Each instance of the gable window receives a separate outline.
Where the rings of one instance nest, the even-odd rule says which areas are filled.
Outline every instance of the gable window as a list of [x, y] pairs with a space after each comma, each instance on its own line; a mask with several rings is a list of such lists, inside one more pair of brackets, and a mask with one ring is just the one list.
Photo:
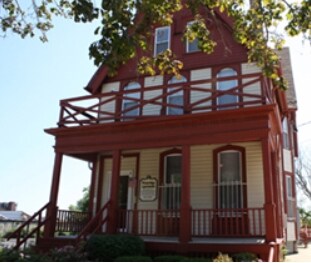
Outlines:
[[161, 209], [179, 209], [181, 204], [181, 178], [182, 174], [181, 167], [181, 154], [177, 153], [173, 153], [165, 156], [164, 159], [164, 166], [163, 183], [160, 188], [161, 196]]
[[162, 27], [156, 28], [155, 35], [155, 36], [154, 55], [156, 56], [158, 54], [170, 48], [170, 27], [168, 26], [164, 26], [166, 27]]
[[[220, 110], [221, 109], [232, 109], [238, 107], [235, 105], [238, 101], [238, 96], [236, 95], [229, 94], [225, 94], [223, 95], [219, 95], [217, 98], [217, 104]], [[230, 79], [232, 80], [218, 81], [217, 84], [217, 90], [223, 92], [227, 91], [237, 86], [239, 84], [238, 83], [237, 79]], [[220, 78], [237, 76], [237, 72], [231, 68], [226, 68], [222, 70], [217, 74], [217, 78]], [[235, 90], [234, 93], [236, 92]], [[224, 106], [227, 105], [229, 106]]]
[[[138, 116], [139, 114], [138, 100], [140, 96], [140, 93], [138, 89], [141, 87], [139, 83], [135, 82], [130, 82], [124, 89], [124, 96], [122, 108], [123, 116], [128, 117]], [[137, 92], [129, 92], [132, 90], [136, 90], [137, 88]]]
[[245, 194], [246, 189], [244, 189], [246, 185], [244, 180], [245, 176], [243, 174], [244, 170], [243, 168], [244, 166], [243, 161], [244, 149], [239, 147], [228, 147], [221, 150], [216, 150], [215, 158], [217, 158], [217, 175], [215, 179], [216, 195], [216, 204], [217, 208], [224, 209], [237, 209], [245, 207]]
[[[177, 90], [181, 88], [179, 87], [171, 87], [173, 88], [168, 88], [168, 93], [171, 95], [168, 95], [167, 99], [167, 103], [175, 106], [168, 106], [167, 109], [167, 115], [181, 115], [185, 112], [184, 111], [182, 106], [184, 105], [184, 100], [183, 89], [179, 90]], [[173, 76], [168, 82], [169, 85], [187, 82], [187, 79], [183, 76], [182, 75], [179, 79], [175, 76]]]
[[[193, 52], [200, 51], [199, 47], [198, 46], [198, 40], [196, 37], [193, 41], [189, 41], [187, 38], [186, 47], [186, 52], [189, 53]], [[187, 23], [187, 27], [191, 26], [194, 22], [195, 21], [191, 21]]]

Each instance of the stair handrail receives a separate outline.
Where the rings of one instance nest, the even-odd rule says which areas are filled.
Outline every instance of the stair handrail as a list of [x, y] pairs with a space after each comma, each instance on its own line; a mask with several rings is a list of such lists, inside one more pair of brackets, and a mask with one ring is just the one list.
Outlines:
[[[42, 212], [49, 207], [50, 203], [45, 204], [40, 210], [35, 213], [26, 221], [13, 232], [7, 236], [7, 240], [9, 240], [16, 237], [17, 235], [16, 241], [16, 245], [12, 248], [15, 250], [19, 249], [23, 243], [24, 244], [35, 232], [36, 234], [36, 243], [40, 235], [40, 228], [50, 219], [46, 217], [43, 221], [42, 214]], [[35, 223], [37, 222], [37, 226], [34, 228], [26, 235], [21, 239], [21, 233], [25, 228], [30, 226], [30, 224]], [[35, 219], [38, 215], [38, 219], [36, 222]]]
[[108, 211], [105, 217], [101, 220], [100, 219], [100, 218], [106, 209], [107, 211], [109, 207], [111, 201], [110, 200], [105, 203], [105, 204], [96, 214], [86, 225], [79, 234], [76, 239], [76, 243], [78, 244], [81, 240], [86, 240], [87, 235], [95, 233], [98, 229], [108, 221]]

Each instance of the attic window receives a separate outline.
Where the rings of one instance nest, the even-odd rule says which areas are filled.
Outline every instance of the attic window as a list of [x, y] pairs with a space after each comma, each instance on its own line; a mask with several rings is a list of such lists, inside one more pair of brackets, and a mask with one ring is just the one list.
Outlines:
[[[191, 42], [188, 40], [187, 39], [186, 46], [186, 52], [188, 53], [195, 52], [200, 50], [198, 46], [198, 39], [196, 38]], [[191, 21], [187, 23], [187, 27], [191, 26], [192, 23], [193, 25], [194, 21]]]
[[156, 56], [158, 54], [170, 48], [170, 27], [168, 26], [164, 26], [166, 27], [162, 27], [156, 28], [155, 35], [155, 36], [154, 55]]

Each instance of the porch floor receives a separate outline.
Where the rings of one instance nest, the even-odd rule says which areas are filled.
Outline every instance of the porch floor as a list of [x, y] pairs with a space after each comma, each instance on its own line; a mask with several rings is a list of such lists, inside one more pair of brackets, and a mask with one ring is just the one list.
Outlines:
[[[188, 243], [191, 244], [264, 244], [266, 239], [262, 238], [219, 238], [215, 237], [211, 238], [201, 238], [195, 237]], [[151, 242], [172, 243], [179, 243], [179, 241], [178, 237], [163, 237], [145, 236], [141, 236], [142, 239], [146, 242]]]

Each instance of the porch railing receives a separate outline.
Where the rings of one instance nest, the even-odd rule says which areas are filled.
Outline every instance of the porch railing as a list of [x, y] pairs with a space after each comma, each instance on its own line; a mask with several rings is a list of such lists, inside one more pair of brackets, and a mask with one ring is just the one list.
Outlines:
[[72, 211], [64, 210], [58, 210], [57, 213], [56, 224], [55, 231], [58, 232], [64, 232], [77, 233], [81, 232], [84, 227], [85, 227], [89, 220], [91, 215], [87, 212]]
[[243, 208], [241, 209], [196, 209], [192, 210], [192, 236], [202, 237], [207, 236], [234, 237], [240, 237], [265, 236], [265, 229], [264, 208]]
[[[122, 91], [115, 91], [94, 95], [86, 96], [63, 100], [60, 103], [61, 108], [60, 117], [58, 125], [61, 127], [66, 127], [85, 126], [103, 123], [142, 119], [166, 115], [171, 115], [171, 111], [177, 114], [193, 114], [221, 110], [243, 108], [273, 103], [273, 94], [267, 80], [259, 73], [254, 73], [236, 77], [227, 77], [216, 79], [212, 79], [201, 81], [194, 81], [184, 84], [180, 83], [171, 85], [167, 85]], [[239, 85], [230, 89], [223, 91], [214, 88], [218, 81], [229, 81], [234, 79], [238, 81]], [[182, 102], [178, 100], [175, 102], [169, 98], [181, 94]], [[234, 104], [231, 100], [226, 101], [225, 96], [234, 97]], [[124, 105], [125, 101], [127, 106]]]
[[[254, 237], [265, 236], [264, 208], [246, 208], [244, 209], [191, 209], [191, 232], [193, 237]], [[179, 227], [180, 219], [180, 210], [120, 210], [118, 218], [118, 231], [122, 233], [129, 233], [144, 236], [178, 236], [180, 231]]]

